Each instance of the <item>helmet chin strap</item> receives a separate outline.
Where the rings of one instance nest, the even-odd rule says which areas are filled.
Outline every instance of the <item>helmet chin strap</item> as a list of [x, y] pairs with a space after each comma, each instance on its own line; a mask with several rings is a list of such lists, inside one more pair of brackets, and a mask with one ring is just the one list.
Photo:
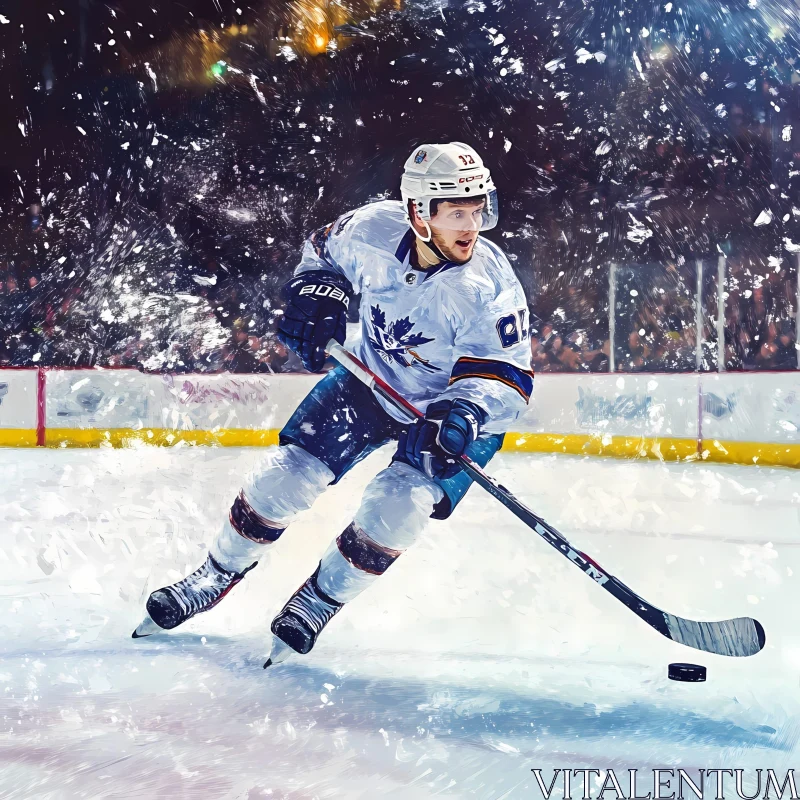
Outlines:
[[427, 238], [421, 236], [414, 225], [411, 226], [416, 236], [417, 253], [421, 262], [420, 266], [424, 268], [435, 265], [448, 259], [432, 241], [432, 231], [426, 220], [421, 219], [422, 224], [426, 226]]

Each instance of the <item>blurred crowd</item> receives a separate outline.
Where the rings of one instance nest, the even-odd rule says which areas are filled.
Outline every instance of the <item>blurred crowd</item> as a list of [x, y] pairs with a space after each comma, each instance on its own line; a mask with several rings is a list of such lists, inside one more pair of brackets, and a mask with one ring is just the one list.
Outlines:
[[[701, 343], [698, 355], [697, 284], [697, 263], [616, 267], [616, 304], [614, 339], [614, 359], [616, 372], [676, 372], [696, 370], [699, 358], [700, 370], [717, 370], [719, 356], [717, 322], [717, 261], [706, 261], [702, 292]], [[724, 338], [725, 370], [792, 370], [798, 368], [797, 331], [797, 266], [787, 259], [776, 265], [728, 257], [725, 261], [726, 283]], [[543, 372], [602, 372], [610, 369], [611, 343], [608, 320], [609, 283], [593, 283], [579, 290], [573, 286], [544, 293], [532, 310], [539, 320], [531, 341], [534, 369]], [[542, 308], [550, 308], [547, 318], [541, 319]]]
[[154, 281], [152, 294], [115, 294], [100, 311], [92, 293], [74, 279], [75, 271], [69, 262], [62, 270], [41, 274], [33, 257], [0, 260], [0, 366], [136, 367], [150, 371], [168, 371], [173, 373], [230, 371], [243, 373], [297, 371], [303, 369], [298, 358], [273, 337], [273, 313], [281, 304], [255, 275], [211, 282], [215, 265], [209, 265], [203, 285], [193, 284], [182, 291], [174, 273], [167, 273], [161, 286]]
[[729, 283], [730, 289], [726, 304], [726, 364], [729, 369], [762, 369], [789, 370], [798, 368], [798, 354], [797, 325], [800, 320], [798, 312], [797, 268], [792, 269], [784, 263], [768, 271], [762, 268], [762, 274], [756, 275], [750, 265], [739, 263], [731, 264]]
[[[33, 258], [0, 261], [0, 366], [127, 366], [174, 372], [302, 372], [301, 361], [274, 337], [275, 315], [281, 313], [280, 280], [267, 283], [257, 274], [214, 280], [220, 265], [207, 263], [202, 285], [193, 285], [191, 294], [149, 294], [136, 315], [117, 312], [105, 321], [76, 285], [64, 284], [63, 292], [54, 288], [58, 281], [43, 282]], [[614, 369], [624, 372], [687, 372], [697, 368], [697, 264], [616, 266], [615, 281]], [[792, 370], [799, 366], [796, 341], [797, 267], [785, 260], [776, 266], [729, 257], [726, 261], [725, 336], [725, 370]], [[598, 270], [594, 279], [581, 284], [544, 285], [531, 298], [531, 349], [533, 369], [538, 372], [608, 372], [611, 365], [612, 343], [609, 323], [608, 270]], [[703, 284], [700, 363], [703, 370], [717, 370], [717, 264], [708, 260]], [[292, 264], [288, 262], [270, 276], [289, 275]]]

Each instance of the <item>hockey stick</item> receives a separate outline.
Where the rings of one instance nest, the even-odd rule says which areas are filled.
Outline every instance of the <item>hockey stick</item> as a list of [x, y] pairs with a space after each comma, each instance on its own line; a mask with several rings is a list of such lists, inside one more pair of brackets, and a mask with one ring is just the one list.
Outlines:
[[[644, 600], [618, 579], [609, 573], [586, 554], [572, 547], [565, 537], [527, 507], [467, 456], [461, 455], [460, 465], [479, 485], [503, 504], [516, 516], [609, 593], [662, 635], [678, 643], [700, 650], [725, 656], [741, 657], [753, 655], [761, 651], [765, 643], [765, 631], [757, 620], [747, 617], [711, 622], [700, 622], [687, 619], [665, 612]], [[352, 374], [412, 421], [424, 415], [347, 350], [332, 339], [326, 347], [327, 352]]]

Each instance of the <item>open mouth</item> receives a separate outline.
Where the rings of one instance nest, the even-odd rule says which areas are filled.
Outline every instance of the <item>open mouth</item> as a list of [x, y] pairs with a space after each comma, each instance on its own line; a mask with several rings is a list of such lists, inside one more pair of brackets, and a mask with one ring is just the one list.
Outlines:
[[456, 245], [462, 248], [467, 249], [472, 245], [473, 241], [472, 239], [461, 239], [456, 241]]

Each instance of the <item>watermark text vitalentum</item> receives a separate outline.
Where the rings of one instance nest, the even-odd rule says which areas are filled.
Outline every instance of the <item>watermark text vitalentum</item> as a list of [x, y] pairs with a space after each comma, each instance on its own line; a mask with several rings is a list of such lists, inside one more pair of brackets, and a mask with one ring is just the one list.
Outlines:
[[800, 800], [793, 768], [781, 773], [771, 769], [695, 769], [688, 771], [681, 768], [665, 768], [646, 771], [634, 769], [620, 770], [595, 768], [543, 770], [533, 767], [532, 772], [544, 800], [558, 799], [569, 800], [734, 800], [784, 800]]

